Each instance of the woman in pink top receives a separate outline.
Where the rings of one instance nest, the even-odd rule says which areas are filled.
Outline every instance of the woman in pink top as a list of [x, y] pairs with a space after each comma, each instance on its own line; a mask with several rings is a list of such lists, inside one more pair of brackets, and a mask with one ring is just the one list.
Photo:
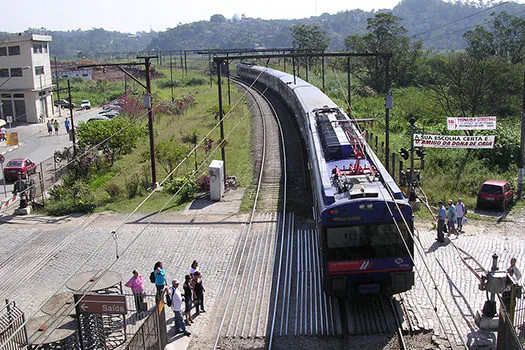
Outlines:
[[144, 297], [144, 286], [143, 277], [135, 270], [133, 270], [133, 275], [129, 281], [124, 285], [132, 289], [133, 293], [137, 312], [142, 311], [146, 311], [147, 307], [143, 301]]

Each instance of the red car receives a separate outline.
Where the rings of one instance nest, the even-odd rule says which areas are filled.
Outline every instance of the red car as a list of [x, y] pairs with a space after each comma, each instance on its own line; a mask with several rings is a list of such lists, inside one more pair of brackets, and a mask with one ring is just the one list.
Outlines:
[[16, 181], [19, 177], [25, 178], [29, 175], [36, 173], [36, 164], [29, 159], [25, 158], [16, 158], [18, 159], [13, 159], [8, 162], [4, 167], [4, 179], [7, 181], [11, 180]]
[[507, 206], [513, 202], [513, 198], [514, 192], [508, 183], [504, 181], [493, 180], [489, 180], [484, 182], [478, 193], [477, 200], [477, 207], [479, 208], [483, 206], [495, 206], [504, 210], [508, 207]]

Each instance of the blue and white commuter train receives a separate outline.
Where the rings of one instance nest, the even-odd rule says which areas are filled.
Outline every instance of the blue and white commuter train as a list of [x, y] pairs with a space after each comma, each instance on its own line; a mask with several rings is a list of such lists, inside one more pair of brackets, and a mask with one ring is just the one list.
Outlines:
[[414, 284], [413, 243], [413, 211], [396, 183], [367, 144], [365, 139], [345, 112], [340, 108], [318, 88], [292, 75], [269, 68], [240, 63], [237, 67], [238, 76], [246, 80], [256, 81], [267, 86], [281, 96], [291, 109], [296, 118], [307, 149], [314, 203], [314, 216], [320, 237], [322, 254], [323, 288], [328, 295], [354, 298], [364, 294], [393, 294], [409, 290]]

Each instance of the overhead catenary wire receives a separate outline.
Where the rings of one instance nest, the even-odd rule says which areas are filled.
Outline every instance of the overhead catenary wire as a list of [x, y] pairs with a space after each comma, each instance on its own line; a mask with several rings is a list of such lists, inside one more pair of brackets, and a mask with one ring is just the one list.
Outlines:
[[[424, 268], [431, 279], [435, 289], [443, 303], [447, 313], [451, 319], [455, 328], [459, 333], [459, 328], [454, 320], [454, 318], [447, 305], [442, 294], [438, 289], [438, 285], [434, 278], [426, 261], [425, 256], [422, 251], [421, 241], [415, 239], [415, 235], [410, 229], [409, 225], [401, 211], [400, 207], [396, 204], [396, 208], [402, 220], [405, 227], [409, 233], [420, 257], [423, 262]], [[414, 263], [415, 259], [413, 253], [411, 253], [405, 238], [403, 235], [398, 223], [395, 219], [392, 209], [388, 204], [387, 200], [383, 195], [383, 199], [398, 233], [408, 254]], [[423, 278], [417, 266], [416, 266], [415, 270], [429, 300], [432, 305], [432, 300], [430, 292], [429, 292], [425, 283], [423, 283]], [[362, 153], [366, 154], [373, 151], [367, 142], [359, 143]], [[445, 330], [445, 327], [438, 313], [436, 304], [433, 304], [434, 310], [442, 329]], [[388, 186], [384, 186], [384, 187], [390, 195], [393, 200], [395, 201], [392, 189]], [[361, 133], [359, 125], [355, 125], [355, 128]], [[466, 346], [462, 338], [461, 340], [464, 346]], [[378, 182], [377, 185], [379, 187]]]

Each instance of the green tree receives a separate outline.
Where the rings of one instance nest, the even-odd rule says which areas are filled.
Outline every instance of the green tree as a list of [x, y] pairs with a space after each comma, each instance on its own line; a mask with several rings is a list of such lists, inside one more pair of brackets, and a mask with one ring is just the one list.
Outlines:
[[111, 162], [113, 163], [115, 159], [122, 155], [130, 153], [132, 149], [136, 147], [138, 140], [141, 135], [141, 129], [136, 122], [129, 118], [120, 116], [108, 121], [97, 121], [82, 123], [75, 129], [78, 142], [80, 148], [94, 148], [102, 151], [110, 155]]
[[525, 62], [525, 19], [510, 15], [509, 15], [504, 11], [495, 16], [493, 23], [494, 48], [496, 55], [500, 56], [507, 59], [513, 64]]
[[315, 50], [320, 50], [324, 51], [328, 48], [330, 41], [326, 31], [317, 25], [312, 25], [302, 24], [300, 25], [295, 25], [291, 27], [292, 36], [293, 40], [292, 44], [294, 49]]
[[[422, 41], [413, 41], [406, 35], [407, 31], [400, 23], [401, 19], [388, 11], [387, 13], [378, 13], [373, 17], [367, 19], [367, 30], [370, 32], [361, 36], [356, 34], [349, 36], [345, 39], [345, 45], [349, 50], [357, 52], [371, 52], [392, 53], [390, 77], [393, 84], [399, 86], [407, 86], [414, 82], [419, 73], [418, 72], [421, 61], [423, 58]], [[385, 87], [386, 69], [387, 69], [386, 62], [373, 57], [360, 59], [360, 66], [364, 68], [365, 74], [361, 75], [357, 74], [362, 83], [370, 86], [379, 91], [383, 91]]]
[[[302, 25], [295, 25], [290, 28], [292, 37], [293, 38], [292, 45], [294, 49], [305, 50], [325, 51], [328, 47], [330, 43], [330, 40], [326, 31], [320, 27], [316, 25], [300, 24]], [[298, 64], [304, 66], [307, 64], [311, 66], [318, 61], [310, 58], [306, 60], [302, 59], [299, 60]]]
[[172, 173], [178, 164], [183, 160], [186, 155], [186, 150], [182, 147], [177, 145], [174, 138], [170, 138], [162, 140], [155, 145], [157, 160], [158, 162], [168, 174], [171, 174], [169, 178], [174, 178]]

